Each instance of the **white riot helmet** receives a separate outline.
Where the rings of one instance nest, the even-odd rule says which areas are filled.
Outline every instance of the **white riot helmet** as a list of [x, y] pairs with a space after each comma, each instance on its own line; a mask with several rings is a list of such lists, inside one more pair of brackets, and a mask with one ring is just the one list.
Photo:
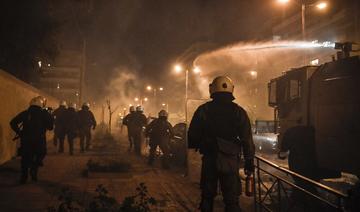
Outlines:
[[77, 106], [77, 104], [75, 103], [70, 103], [69, 108], [72, 108], [76, 110]]
[[65, 100], [61, 100], [63, 101], [60, 101], [59, 105], [65, 107], [67, 107], [67, 104]]
[[129, 111], [131, 112], [135, 112], [135, 110], [136, 110], [134, 106], [130, 106]]
[[139, 112], [143, 112], [144, 110], [144, 108], [143, 107], [139, 105], [139, 106], [136, 107], [136, 111]]
[[34, 106], [43, 107], [44, 103], [43, 99], [39, 96], [37, 97], [36, 97], [32, 99], [31, 100], [29, 104], [30, 106]]
[[90, 103], [88, 102], [85, 102], [85, 104], [84, 102], [82, 106], [83, 108], [86, 107], [89, 109], [90, 107]]
[[168, 117], [168, 112], [165, 110], [161, 110], [158, 114], [159, 117]]
[[47, 99], [45, 97], [41, 96], [37, 96], [37, 98], [41, 99], [43, 103], [41, 107], [45, 108], [47, 103]]
[[209, 90], [210, 94], [211, 95], [215, 93], [221, 92], [230, 93], [232, 94], [234, 90], [234, 85], [232, 81], [229, 77], [225, 76], [217, 76], [209, 86]]

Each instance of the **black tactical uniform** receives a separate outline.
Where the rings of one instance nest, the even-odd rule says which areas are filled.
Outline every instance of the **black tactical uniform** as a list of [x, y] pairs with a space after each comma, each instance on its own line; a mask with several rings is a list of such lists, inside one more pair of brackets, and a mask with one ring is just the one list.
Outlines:
[[128, 115], [127, 114], [123, 120], [123, 125], [127, 126], [128, 135], [129, 145], [129, 152], [133, 147], [134, 141], [134, 137], [131, 133], [134, 131], [131, 129], [133, 126], [132, 122], [135, 120], [133, 120], [135, 112], [130, 112]]
[[168, 168], [169, 150], [169, 144], [170, 140], [174, 135], [173, 129], [171, 124], [167, 121], [167, 117], [162, 116], [150, 123], [146, 128], [146, 135], [150, 137], [149, 145], [150, 145], [149, 165], [153, 165], [152, 164], [154, 160], [157, 147], [159, 146], [163, 154], [162, 158], [162, 162], [163, 168]]
[[143, 132], [143, 130], [147, 123], [147, 119], [145, 115], [141, 112], [137, 112], [139, 111], [135, 112], [133, 117], [133, 121], [130, 122], [131, 127], [129, 128], [131, 131], [130, 135], [131, 134], [133, 136], [134, 142], [135, 153], [139, 155], [141, 155], [141, 147]]
[[79, 120], [78, 115], [75, 109], [76, 108], [70, 107], [66, 110], [65, 116], [66, 126], [66, 133], [69, 146], [69, 151], [70, 155], [73, 155], [74, 145], [74, 139], [77, 137], [79, 129]]
[[[39, 165], [41, 165], [45, 155], [46, 155], [46, 130], [53, 130], [53, 119], [51, 115], [40, 107], [32, 105], [26, 110], [20, 113], [12, 119], [10, 123], [11, 127], [17, 134], [20, 138], [21, 146], [19, 150], [19, 153], [21, 157], [21, 183], [25, 183], [28, 177], [29, 168], [32, 180], [37, 181], [37, 173]], [[22, 124], [22, 128], [20, 127]]]
[[59, 152], [63, 152], [64, 151], [63, 146], [64, 148], [64, 141], [66, 132], [65, 131], [65, 126], [66, 124], [65, 119], [66, 107], [62, 105], [61, 105], [53, 112], [53, 116], [55, 120], [54, 139], [54, 143], [56, 147], [58, 143], [59, 145]]
[[[91, 144], [91, 128], [94, 129], [95, 129], [96, 125], [96, 121], [94, 116], [87, 106], [83, 106], [81, 110], [78, 112], [79, 124], [80, 147], [82, 152], [84, 152], [85, 149], [88, 150]], [[86, 138], [86, 147], [84, 147], [84, 141]]]
[[208, 102], [200, 106], [196, 111], [190, 124], [188, 134], [188, 140], [189, 148], [198, 149], [203, 156], [202, 161], [201, 179], [202, 199], [200, 206], [201, 211], [213, 211], [213, 199], [217, 194], [218, 182], [220, 182], [223, 198], [225, 205], [225, 211], [231, 212], [235, 212], [241, 211], [238, 200], [241, 193], [241, 183], [239, 175], [239, 163], [241, 151], [243, 152], [245, 161], [245, 171], [249, 172], [253, 172], [254, 144], [252, 138], [251, 126], [247, 114], [244, 109], [232, 102], [234, 98], [231, 93], [220, 92], [212, 94], [213, 101]]

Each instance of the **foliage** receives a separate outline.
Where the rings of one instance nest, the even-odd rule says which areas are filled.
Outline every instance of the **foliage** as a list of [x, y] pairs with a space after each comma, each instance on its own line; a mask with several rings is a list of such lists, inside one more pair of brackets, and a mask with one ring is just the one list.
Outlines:
[[147, 187], [146, 187], [144, 183], [140, 183], [138, 187], [136, 188], [137, 194], [133, 196], [127, 197], [125, 198], [121, 207], [121, 211], [146, 212], [151, 211], [151, 206], [155, 205], [157, 204], [156, 200], [152, 197], [149, 196]]
[[74, 196], [72, 192], [69, 188], [63, 188], [60, 193], [58, 197], [59, 204], [57, 206], [53, 206], [48, 208], [48, 212], [78, 212], [85, 211], [81, 204], [74, 199]]
[[55, 206], [49, 207], [47, 212], [112, 212], [152, 212], [151, 208], [157, 204], [157, 202], [154, 198], [150, 196], [147, 188], [144, 183], [140, 183], [136, 190], [136, 194], [125, 198], [122, 203], [118, 203], [114, 197], [109, 196], [108, 191], [102, 184], [98, 185], [95, 191], [96, 195], [92, 199], [88, 205], [83, 203], [81, 204], [75, 200], [73, 193], [67, 188], [63, 188], [58, 198], [59, 203]]

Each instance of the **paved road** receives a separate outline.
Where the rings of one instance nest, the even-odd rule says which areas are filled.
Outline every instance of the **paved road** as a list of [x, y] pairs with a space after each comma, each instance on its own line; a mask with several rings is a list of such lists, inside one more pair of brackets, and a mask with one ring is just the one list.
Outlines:
[[[35, 183], [31, 182], [25, 185], [18, 185], [17, 181], [19, 176], [19, 158], [0, 166], [0, 211], [4, 212], [9, 211], [44, 211], [50, 206], [55, 205], [60, 190], [65, 187], [69, 187], [74, 193], [77, 199], [86, 202], [92, 196], [97, 185], [102, 184], [109, 190], [110, 195], [115, 197], [119, 201], [123, 200], [125, 196], [134, 195], [136, 186], [143, 181], [148, 188], [150, 194], [159, 201], [158, 209], [165, 211], [197, 211], [200, 196], [199, 185], [196, 180], [182, 177], [183, 170], [174, 168], [170, 170], [164, 170], [160, 168], [159, 160], [153, 167], [146, 165], [146, 156], [140, 157], [126, 151], [127, 147], [120, 145], [111, 148], [100, 152], [91, 151], [87, 153], [83, 154], [78, 153], [78, 148], [75, 149], [76, 153], [73, 157], [66, 154], [56, 154], [54, 148], [49, 142], [49, 154], [46, 159], [44, 167], [39, 170], [39, 182]], [[124, 158], [131, 162], [132, 167], [128, 173], [120, 174], [90, 174], [89, 177], [83, 177], [83, 172], [89, 159], [98, 159], [100, 158]], [[242, 206], [245, 211], [252, 211], [252, 199], [242, 196], [241, 198]], [[223, 211], [221, 199], [219, 196], [216, 200], [216, 211]], [[121, 138], [119, 143], [127, 145], [125, 139]]]

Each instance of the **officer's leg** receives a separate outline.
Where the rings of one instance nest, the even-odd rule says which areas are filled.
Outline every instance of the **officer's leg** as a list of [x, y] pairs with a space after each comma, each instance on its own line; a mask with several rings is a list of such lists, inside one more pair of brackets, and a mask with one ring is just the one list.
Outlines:
[[85, 139], [85, 134], [83, 129], [79, 131], [80, 143], [80, 151], [83, 152], [85, 151], [84, 141]]
[[129, 150], [133, 149], [132, 148], [133, 143], [132, 139], [132, 135], [128, 129], [128, 136], [129, 146]]
[[36, 182], [37, 180], [37, 176], [39, 164], [42, 159], [43, 159], [45, 154], [44, 155], [43, 151], [39, 151], [41, 152], [34, 153], [32, 156], [32, 161], [30, 171], [30, 173], [32, 180]]
[[162, 157], [162, 164], [163, 168], [167, 169], [170, 168], [169, 165], [169, 148], [167, 140], [165, 139], [166, 140], [162, 140], [160, 144], [160, 148], [163, 154]]
[[65, 133], [61, 133], [59, 136], [59, 148], [58, 152], [61, 153], [65, 152], [64, 151], [64, 147]]
[[31, 155], [29, 151], [27, 151], [23, 150], [21, 154], [21, 172], [20, 183], [22, 183], [22, 184], [26, 183], [28, 176], [28, 172], [30, 167], [31, 161]]
[[141, 146], [141, 140], [140, 133], [136, 133], [134, 136], [134, 141], [135, 153], [138, 155], [142, 154], [141, 153], [141, 149], [140, 144]]
[[219, 175], [219, 179], [223, 196], [223, 200], [225, 205], [225, 212], [237, 212], [241, 211], [239, 204], [239, 196], [241, 193], [241, 184], [240, 177], [238, 173], [233, 173], [235, 174], [223, 174]]
[[74, 149], [73, 151], [74, 146], [73, 148], [74, 142], [74, 136], [72, 135], [68, 135], [69, 150], [69, 154], [72, 155], [73, 155], [73, 154]]
[[40, 145], [40, 149], [37, 152], [36, 163], [37, 166], [43, 166], [43, 162], [46, 156], [47, 152], [47, 142], [44, 140], [41, 146]]
[[214, 159], [210, 157], [208, 158], [203, 157], [202, 159], [201, 178], [200, 187], [201, 185], [201, 197], [200, 210], [203, 212], [212, 212], [213, 210], [213, 203], [214, 199], [217, 194], [218, 177], [217, 174], [216, 168], [216, 164]]
[[57, 146], [59, 138], [58, 133], [59, 132], [54, 132], [53, 143], [55, 147]]
[[89, 150], [91, 145], [91, 130], [89, 129], [87, 129], [86, 133], [85, 137], [86, 135], [86, 150]]
[[150, 148], [149, 157], [148, 164], [151, 165], [152, 165], [155, 157], [156, 151], [158, 145], [154, 144], [154, 142], [153, 140], [150, 144]]

